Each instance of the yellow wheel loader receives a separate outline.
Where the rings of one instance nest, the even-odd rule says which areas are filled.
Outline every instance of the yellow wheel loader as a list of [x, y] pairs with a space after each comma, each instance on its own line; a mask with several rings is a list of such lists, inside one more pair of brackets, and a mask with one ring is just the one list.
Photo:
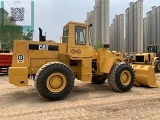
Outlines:
[[136, 63], [134, 62], [139, 63], [149, 64], [154, 66], [154, 69], [155, 73], [160, 73], [160, 45], [149, 45], [147, 48], [148, 52], [146, 53], [137, 53], [139, 54], [133, 53], [128, 53], [128, 55], [125, 55], [125, 62], [130, 63]]
[[[63, 35], [59, 43], [52, 42], [48, 41], [45, 41], [44, 36], [40, 35], [40, 41], [31, 41], [15, 40], [14, 43], [13, 55], [12, 66], [9, 70], [9, 82], [14, 85], [19, 86], [28, 86], [28, 76], [34, 76], [35, 85], [39, 95], [46, 100], [51, 101], [61, 100], [70, 94], [74, 85], [75, 78], [84, 82], [91, 82], [95, 84], [101, 84], [105, 82], [108, 77], [108, 83], [111, 88], [116, 91], [121, 92], [126, 92], [130, 90], [133, 86], [135, 81], [135, 76], [136, 71], [134, 72], [133, 68], [128, 64], [123, 61], [123, 53], [119, 52], [113, 52], [105, 48], [99, 48], [96, 53], [91, 44], [91, 40], [89, 36], [90, 34], [90, 28], [87, 24], [74, 22], [70, 22], [64, 26], [63, 31]], [[145, 81], [144, 77], [138, 76], [140, 80], [144, 80]], [[154, 80], [154, 78], [151, 79]]]
[[158, 45], [150, 45], [147, 47], [148, 51], [148, 52], [150, 55], [150, 56], [154, 57], [150, 59], [154, 59], [153, 62], [153, 63], [155, 67], [154, 69], [156, 73], [160, 73], [160, 45], [156, 44]]
[[135, 58], [133, 62], [132, 61], [131, 65], [136, 72], [136, 78], [135, 85], [138, 86], [145, 86], [154, 87], [158, 87], [157, 82], [156, 84], [155, 70], [154, 72], [155, 68], [155, 64], [153, 64], [157, 61], [157, 57], [153, 57], [155, 56], [155, 53], [141, 53], [139, 54], [135, 54]]
[[157, 82], [156, 84], [155, 72], [160, 72], [160, 60], [158, 56], [157, 58], [157, 54], [156, 51], [153, 50], [157, 50], [153, 48], [157, 46], [149, 46], [148, 49], [148, 53], [131, 54], [128, 54], [132, 56], [133, 57], [128, 57], [133, 59], [127, 60], [127, 63], [130, 63], [133, 68], [136, 72], [136, 78], [135, 85], [138, 86], [145, 86], [154, 87], [158, 87]]

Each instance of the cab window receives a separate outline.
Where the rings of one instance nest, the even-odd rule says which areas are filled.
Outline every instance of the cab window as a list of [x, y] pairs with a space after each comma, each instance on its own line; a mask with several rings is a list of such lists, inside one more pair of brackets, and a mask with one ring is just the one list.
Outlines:
[[69, 30], [69, 26], [68, 26], [64, 28], [63, 31], [62, 43], [68, 43], [68, 38]]
[[160, 46], [157, 46], [157, 52], [160, 52]]
[[76, 26], [75, 29], [75, 44], [78, 45], [85, 45], [86, 43], [86, 28], [84, 27]]
[[156, 52], [156, 50], [155, 46], [149, 46], [148, 49], [149, 54], [151, 52]]

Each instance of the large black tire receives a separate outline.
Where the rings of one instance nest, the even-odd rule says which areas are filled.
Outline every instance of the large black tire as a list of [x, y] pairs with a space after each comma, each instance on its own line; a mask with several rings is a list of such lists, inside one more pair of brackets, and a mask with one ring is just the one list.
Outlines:
[[90, 81], [94, 84], [102, 84], [106, 81], [107, 77], [107, 75], [102, 75], [100, 76], [92, 76], [92, 81]]
[[158, 58], [155, 62], [154, 67], [155, 73], [160, 73], [160, 60]]
[[72, 71], [64, 64], [59, 62], [51, 62], [47, 64], [46, 64], [39, 69], [35, 77], [35, 84], [37, 91], [40, 96], [46, 100], [50, 101], [54, 101], [61, 100], [68, 96], [72, 90], [73, 86], [74, 86], [74, 82], [75, 78]]
[[120, 92], [126, 92], [130, 90], [134, 85], [135, 79], [135, 74], [133, 69], [129, 64], [121, 62], [119, 62], [115, 64], [112, 68], [108, 76], [108, 82], [110, 87], [114, 90]]

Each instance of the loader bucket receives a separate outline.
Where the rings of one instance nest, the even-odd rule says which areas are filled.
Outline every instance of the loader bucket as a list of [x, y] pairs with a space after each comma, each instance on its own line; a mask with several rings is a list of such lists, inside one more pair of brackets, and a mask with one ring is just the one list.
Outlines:
[[156, 82], [156, 78], [154, 70], [154, 66], [150, 65], [145, 65], [133, 64], [131, 65], [135, 71], [135, 84], [134, 82], [135, 86], [142, 86], [155, 87], [159, 87]]

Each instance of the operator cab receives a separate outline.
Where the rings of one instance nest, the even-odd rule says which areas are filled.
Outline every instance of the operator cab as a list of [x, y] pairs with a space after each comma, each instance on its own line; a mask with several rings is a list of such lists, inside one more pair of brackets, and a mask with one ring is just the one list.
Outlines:
[[[91, 45], [90, 40], [91, 42], [90, 38], [91, 34], [90, 36], [90, 28], [88, 31], [88, 24], [81, 23], [75, 22], [70, 22], [64, 26], [63, 31], [62, 43], [68, 43], [72, 40], [74, 39], [75, 40], [71, 42], [74, 42], [75, 45]], [[89, 37], [89, 41], [88, 39]]]
[[148, 51], [149, 53], [153, 52], [156, 53], [156, 46], [148, 46]]
[[72, 57], [80, 57], [78, 56], [84, 57], [88, 57], [93, 56], [93, 49], [91, 45], [90, 32], [90, 26], [89, 28], [88, 24], [75, 22], [70, 22], [64, 26], [63, 29], [63, 38], [62, 36], [61, 42], [67, 44], [68, 46], [68, 53], [70, 53]]
[[160, 57], [160, 45], [149, 45], [147, 48], [149, 53], [153, 53], [151, 52], [156, 53], [156, 56], [159, 57]]

